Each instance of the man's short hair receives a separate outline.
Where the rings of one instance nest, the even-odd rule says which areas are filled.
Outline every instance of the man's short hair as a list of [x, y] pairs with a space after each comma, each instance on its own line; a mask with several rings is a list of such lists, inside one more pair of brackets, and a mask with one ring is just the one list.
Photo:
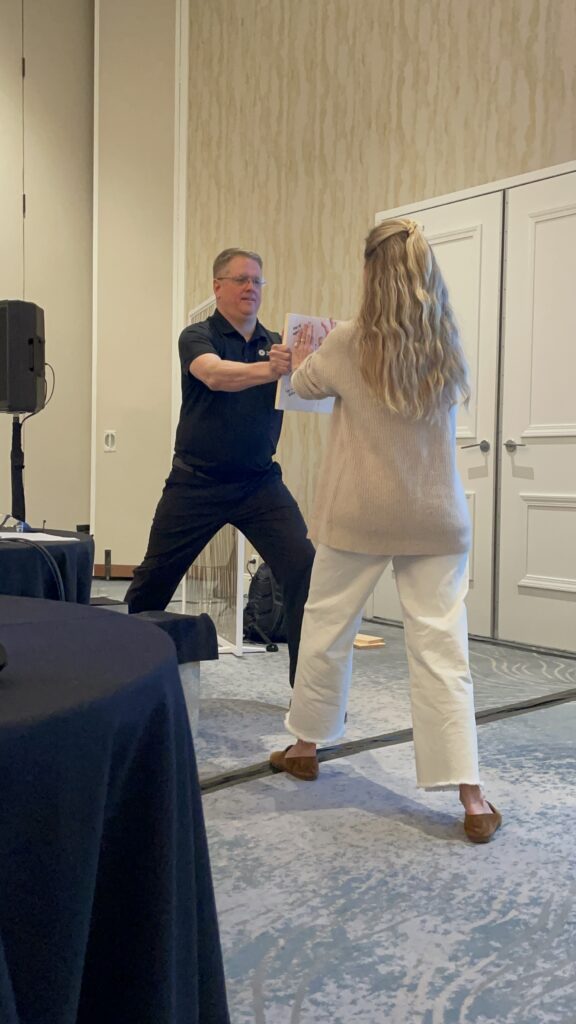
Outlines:
[[261, 257], [258, 253], [238, 248], [228, 248], [219, 253], [215, 259], [213, 265], [213, 278], [217, 279], [235, 257], [241, 256], [253, 260], [259, 264], [261, 270], [263, 267], [263, 262]]

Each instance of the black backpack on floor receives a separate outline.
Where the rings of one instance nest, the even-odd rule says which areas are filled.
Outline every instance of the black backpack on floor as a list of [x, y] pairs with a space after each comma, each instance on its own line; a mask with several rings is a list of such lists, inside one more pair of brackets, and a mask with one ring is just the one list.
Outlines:
[[249, 641], [262, 642], [268, 645], [272, 645], [276, 642], [286, 642], [287, 636], [282, 591], [269, 566], [263, 563], [252, 577], [248, 592], [248, 600], [244, 610], [243, 623], [244, 638]]

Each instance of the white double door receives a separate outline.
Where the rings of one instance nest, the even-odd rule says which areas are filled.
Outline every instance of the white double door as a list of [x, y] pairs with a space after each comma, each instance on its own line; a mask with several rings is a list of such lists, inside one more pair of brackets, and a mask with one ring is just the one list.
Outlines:
[[[470, 369], [472, 396], [468, 410], [460, 409], [457, 429], [458, 465], [468, 502], [472, 525], [472, 545], [469, 562], [470, 589], [467, 603], [470, 631], [480, 635], [490, 635], [492, 610], [492, 570], [494, 551], [493, 516], [495, 489], [495, 439], [500, 311], [501, 251], [503, 213], [503, 193], [498, 192], [422, 211], [415, 215], [432, 247], [447, 283]], [[391, 569], [387, 569], [374, 593], [372, 614], [387, 619], [400, 619], [400, 609]]]
[[[458, 427], [458, 464], [468, 499], [473, 527], [468, 605], [470, 633], [540, 646], [576, 651], [576, 311], [576, 173], [571, 173], [425, 210], [417, 214], [445, 276], [470, 365], [473, 396], [469, 410], [460, 412]], [[401, 618], [392, 575], [388, 569], [374, 593], [372, 613], [384, 619]]]

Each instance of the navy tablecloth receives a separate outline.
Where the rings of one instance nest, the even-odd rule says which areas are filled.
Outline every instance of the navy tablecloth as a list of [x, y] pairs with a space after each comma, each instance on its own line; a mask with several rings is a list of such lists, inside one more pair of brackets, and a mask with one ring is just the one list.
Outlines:
[[135, 614], [138, 619], [153, 623], [170, 636], [176, 648], [178, 664], [219, 659], [218, 640], [215, 624], [212, 619], [205, 613], [194, 616], [163, 611], [145, 611]]
[[[13, 540], [0, 540], [0, 595], [6, 595], [60, 599], [58, 577], [63, 587], [63, 596], [66, 601], [87, 604], [90, 600], [94, 552], [94, 540], [87, 534], [62, 531], [40, 531], [44, 533], [54, 532], [54, 540], [44, 541], [39, 545], [30, 539], [35, 535], [33, 530]], [[75, 540], [67, 542], [58, 539], [58, 534], [75, 538]]]
[[135, 618], [62, 602], [0, 597], [0, 638], [9, 661], [0, 675], [0, 1017], [1, 1024], [229, 1024], [214, 898], [193, 748], [173, 643], [161, 630]]

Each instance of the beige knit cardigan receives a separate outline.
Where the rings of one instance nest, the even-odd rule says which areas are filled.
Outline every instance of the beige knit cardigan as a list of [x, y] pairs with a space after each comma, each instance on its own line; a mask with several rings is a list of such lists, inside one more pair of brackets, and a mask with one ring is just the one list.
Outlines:
[[455, 408], [445, 410], [437, 422], [410, 420], [392, 412], [372, 396], [361, 375], [358, 365], [354, 322], [347, 322], [335, 327], [317, 352], [310, 355], [292, 375], [293, 388], [304, 399], [335, 396], [328, 443], [320, 471], [309, 532], [314, 541], [342, 550], [372, 554], [403, 555], [437, 555], [466, 552], [470, 543], [470, 527], [466, 500], [455, 462]]

